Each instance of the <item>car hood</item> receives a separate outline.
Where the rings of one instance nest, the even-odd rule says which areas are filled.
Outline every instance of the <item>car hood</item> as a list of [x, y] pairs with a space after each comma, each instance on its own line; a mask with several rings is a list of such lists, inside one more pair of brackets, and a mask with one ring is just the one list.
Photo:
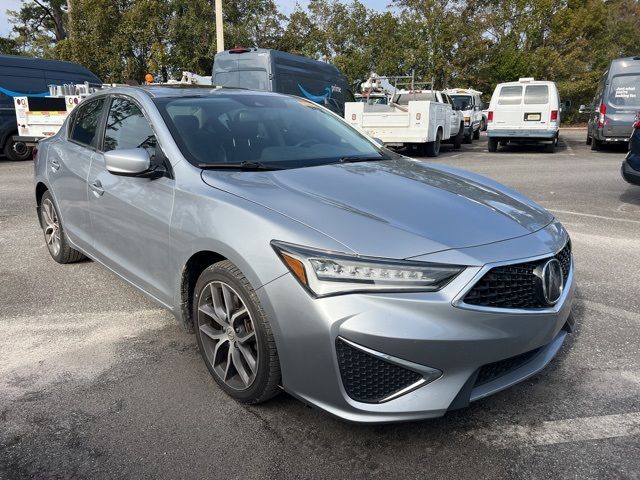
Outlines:
[[405, 158], [385, 161], [337, 164], [267, 172], [234, 172], [211, 170], [201, 172], [205, 183], [271, 209], [326, 234], [357, 254], [393, 258], [406, 258], [454, 248], [458, 249], [486, 244], [526, 235], [545, 227], [554, 219], [547, 211], [519, 194], [495, 182], [473, 173]]

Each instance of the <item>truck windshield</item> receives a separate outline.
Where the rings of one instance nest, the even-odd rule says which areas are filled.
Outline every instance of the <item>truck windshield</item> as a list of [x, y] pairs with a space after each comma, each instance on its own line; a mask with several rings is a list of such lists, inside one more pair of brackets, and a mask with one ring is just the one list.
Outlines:
[[272, 168], [294, 168], [339, 162], [348, 157], [349, 161], [387, 159], [396, 155], [378, 146], [338, 117], [328, 112], [311, 101], [278, 95], [231, 92], [204, 96], [154, 99], [178, 146], [189, 161], [195, 165], [245, 164], [249, 162]]
[[454, 106], [459, 108], [462, 110], [467, 110], [471, 109], [472, 101], [472, 99], [470, 95], [450, 95], [453, 100]]
[[617, 75], [611, 80], [611, 84], [609, 92], [609, 100], [612, 105], [619, 107], [640, 107], [640, 75]]

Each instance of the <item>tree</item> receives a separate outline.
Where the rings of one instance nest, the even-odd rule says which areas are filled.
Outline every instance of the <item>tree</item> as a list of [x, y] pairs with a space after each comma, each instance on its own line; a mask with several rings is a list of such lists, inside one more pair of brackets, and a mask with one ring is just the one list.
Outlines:
[[52, 47], [67, 37], [67, 31], [66, 26], [68, 10], [68, 0], [33, 0], [24, 2], [19, 11], [8, 11], [10, 21], [13, 25], [13, 30], [17, 35], [16, 42], [21, 45], [22, 50], [28, 50], [40, 55], [49, 53]]

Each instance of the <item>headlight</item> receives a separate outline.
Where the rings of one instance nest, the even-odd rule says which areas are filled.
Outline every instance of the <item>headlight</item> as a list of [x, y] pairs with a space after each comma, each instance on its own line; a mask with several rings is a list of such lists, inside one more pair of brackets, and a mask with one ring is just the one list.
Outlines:
[[446, 285], [464, 269], [462, 266], [358, 256], [304, 247], [274, 240], [270, 243], [283, 262], [300, 283], [314, 295], [318, 297], [351, 292], [372, 291], [378, 292], [401, 291], [437, 291]]

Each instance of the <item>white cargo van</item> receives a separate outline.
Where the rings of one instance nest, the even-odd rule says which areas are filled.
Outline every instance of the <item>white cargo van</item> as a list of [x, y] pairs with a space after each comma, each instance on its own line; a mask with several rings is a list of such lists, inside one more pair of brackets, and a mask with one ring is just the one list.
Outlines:
[[546, 152], [553, 152], [558, 142], [561, 108], [558, 91], [554, 82], [546, 81], [536, 81], [532, 78], [520, 78], [518, 82], [511, 82], [498, 84], [492, 96], [487, 114], [487, 125], [488, 147], [489, 152], [495, 152], [499, 144], [504, 145], [510, 142], [518, 143], [541, 142], [547, 142]]

